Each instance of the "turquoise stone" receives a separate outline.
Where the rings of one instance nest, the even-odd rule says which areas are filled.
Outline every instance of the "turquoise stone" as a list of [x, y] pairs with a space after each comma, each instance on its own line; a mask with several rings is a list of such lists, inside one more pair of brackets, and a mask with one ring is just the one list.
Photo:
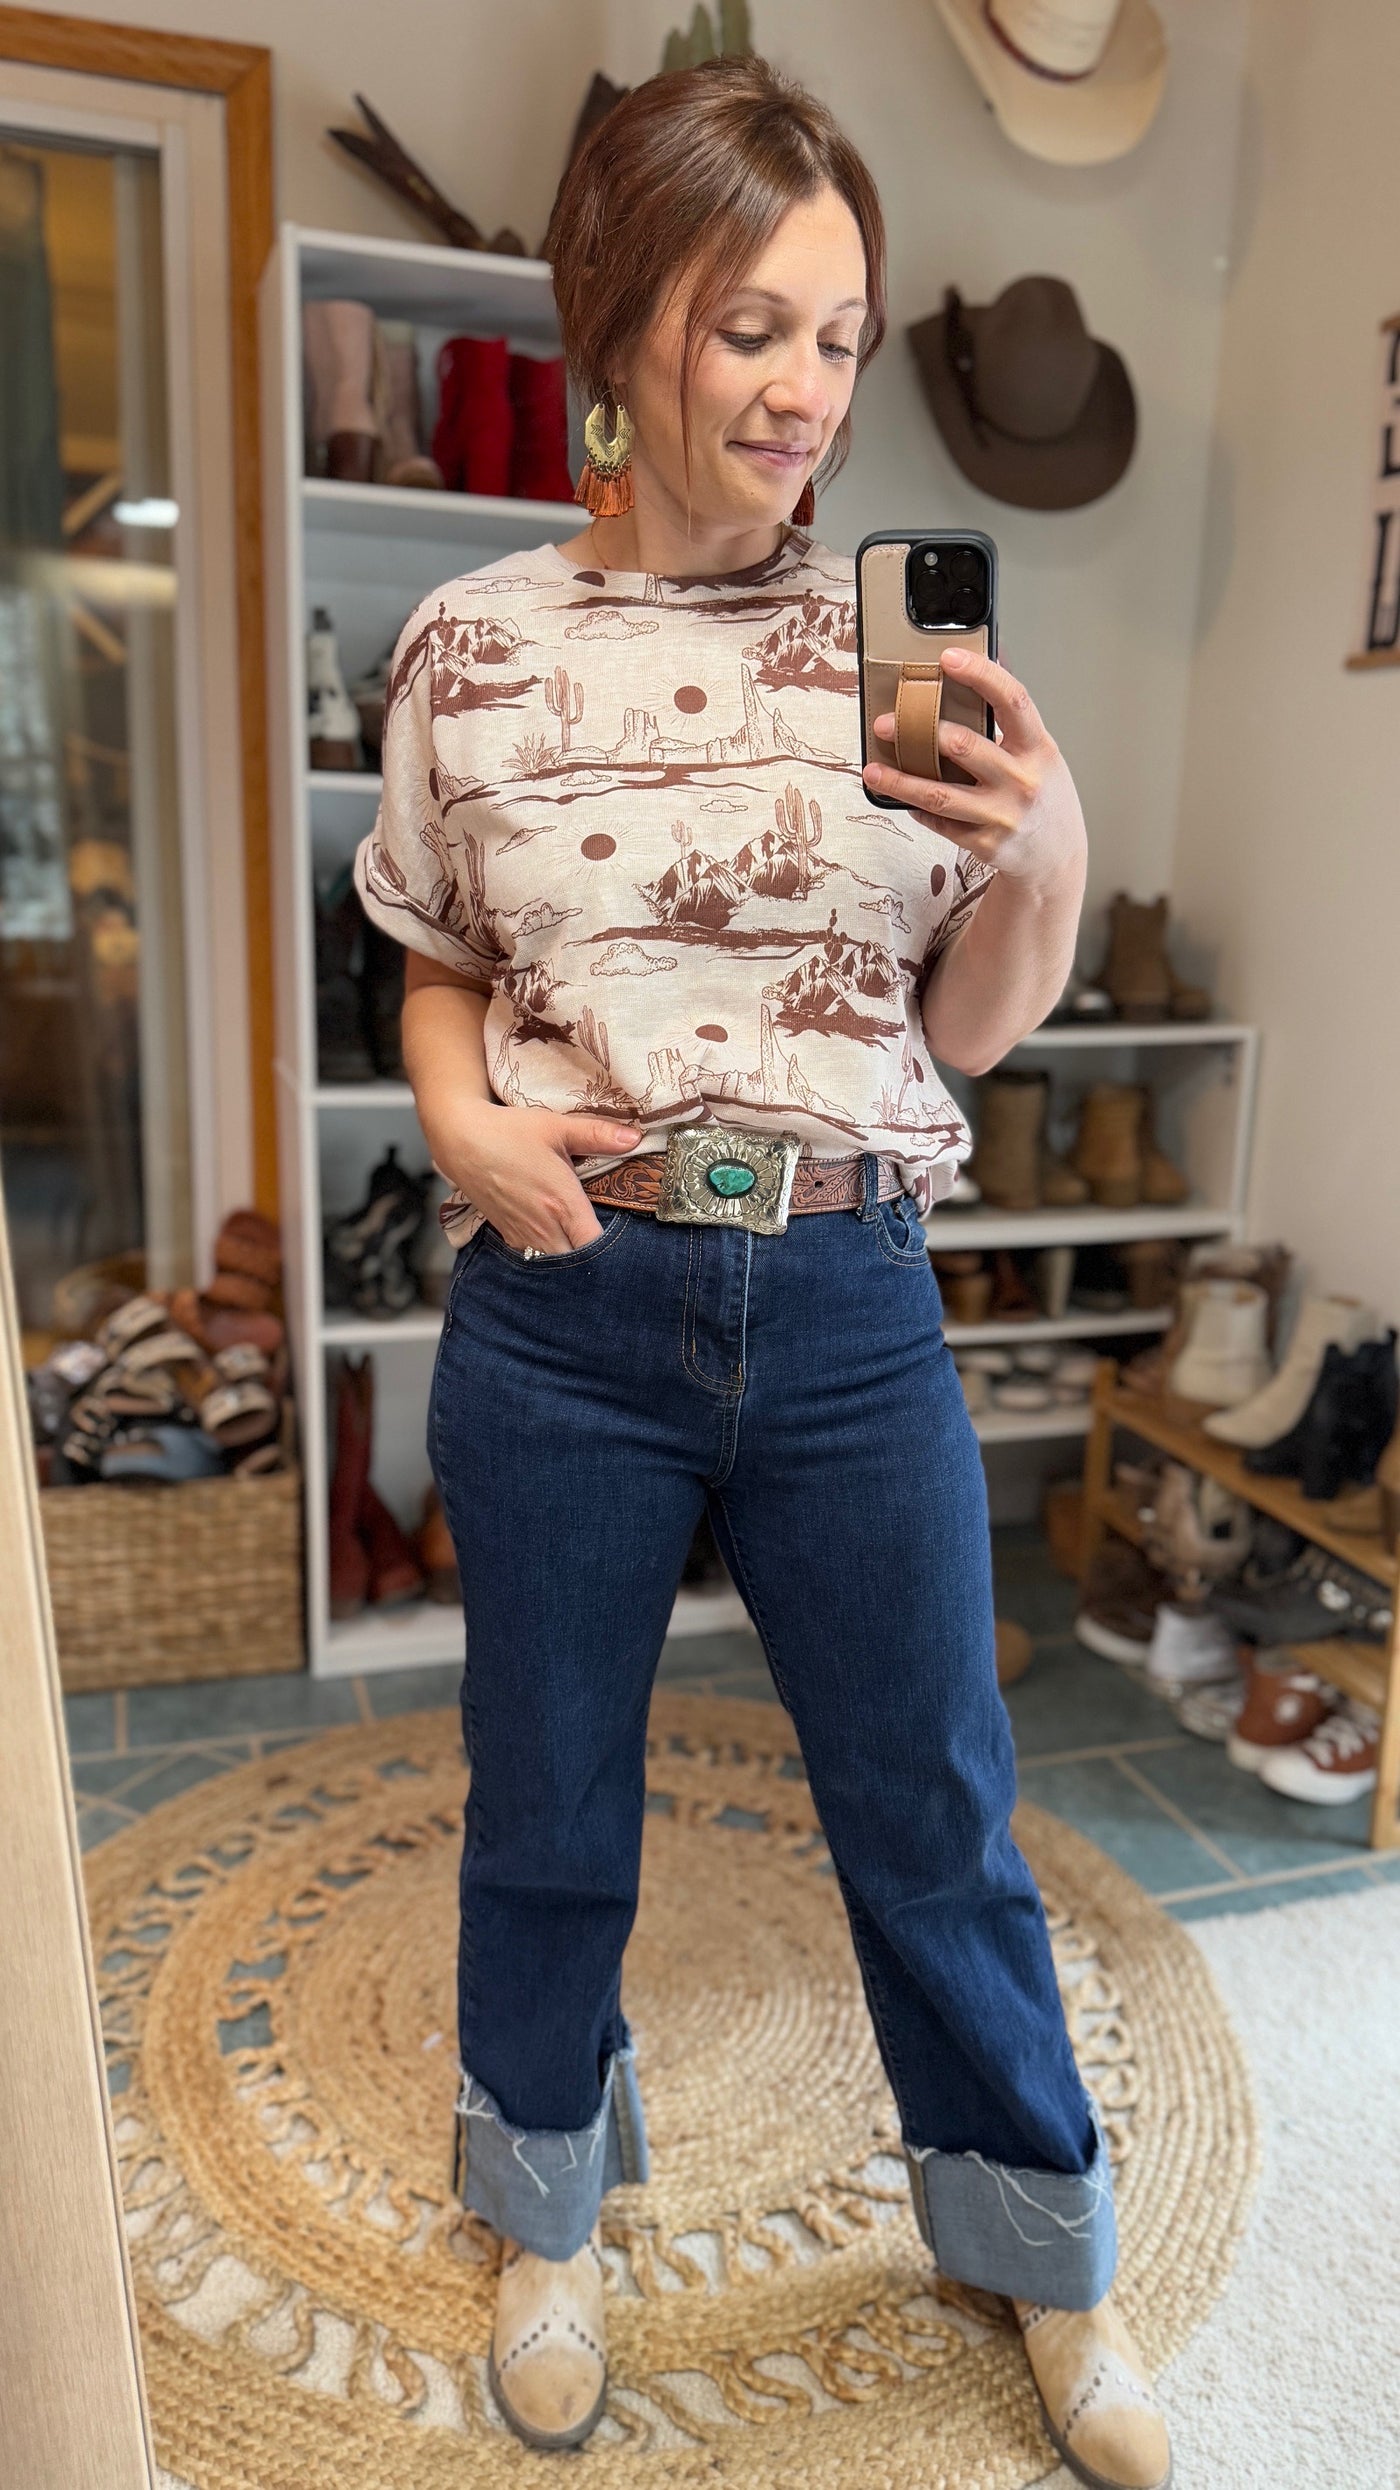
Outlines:
[[718, 1162], [707, 1170], [707, 1182], [716, 1193], [728, 1197], [739, 1196], [747, 1193], [756, 1182], [756, 1172], [751, 1168], [738, 1162]]

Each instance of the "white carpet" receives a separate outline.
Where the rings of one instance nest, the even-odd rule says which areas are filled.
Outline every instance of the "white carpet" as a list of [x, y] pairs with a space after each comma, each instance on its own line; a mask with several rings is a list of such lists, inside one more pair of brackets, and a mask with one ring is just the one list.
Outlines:
[[[1400, 2490], [1400, 1889], [1394, 1887], [1190, 1922], [1244, 2046], [1260, 2110], [1264, 2165], [1247, 2230], [1224, 2296], [1158, 2385], [1173, 2437], [1175, 2490]], [[1057, 2467], [1043, 2490], [1071, 2490], [1072, 2476]]]
[[[1224, 2296], [1159, 2384], [1175, 2451], [1175, 2490], [1400, 2490], [1400, 1886], [1190, 1923], [1245, 2047], [1262, 2118], [1263, 2169], [1249, 2224]], [[1042, 2490], [1074, 2490], [1070, 2474], [1056, 2467]], [[162, 2472], [162, 2490], [185, 2490]]]

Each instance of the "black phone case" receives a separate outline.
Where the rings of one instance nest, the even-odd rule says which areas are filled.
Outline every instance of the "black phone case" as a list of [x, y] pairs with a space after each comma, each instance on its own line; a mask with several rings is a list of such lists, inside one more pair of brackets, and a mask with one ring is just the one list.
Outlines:
[[[872, 720], [893, 705], [893, 689], [900, 663], [934, 663], [942, 647], [958, 643], [978, 647], [994, 659], [997, 654], [998, 559], [995, 541], [978, 530], [906, 529], [874, 532], [861, 540], [855, 558], [857, 647], [862, 770], [871, 759], [895, 766], [894, 749], [873, 735]], [[915, 542], [941, 545], [974, 543], [988, 556], [991, 575], [991, 610], [988, 622], [970, 631], [949, 627], [934, 631], [915, 624], [908, 614], [904, 591], [904, 558]], [[966, 689], [947, 680], [943, 712], [950, 722], [965, 724], [991, 737], [995, 721], [990, 706]], [[901, 801], [874, 793], [862, 779], [865, 800], [881, 809], [908, 810]], [[942, 775], [953, 783], [973, 783], [969, 773], [945, 761]], [[875, 549], [898, 548], [901, 557], [897, 566]], [[894, 575], [898, 571], [897, 611]], [[867, 572], [867, 556], [876, 555]]]

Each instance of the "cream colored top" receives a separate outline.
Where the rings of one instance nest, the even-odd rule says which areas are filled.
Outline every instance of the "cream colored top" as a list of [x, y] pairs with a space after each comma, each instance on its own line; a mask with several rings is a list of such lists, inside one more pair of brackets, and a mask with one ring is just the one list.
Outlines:
[[[927, 972], [973, 912], [992, 869], [907, 814], [870, 806], [860, 784], [853, 563], [797, 534], [763, 565], [722, 577], [686, 580], [589, 568], [550, 546], [511, 554], [432, 593], [408, 621], [396, 651], [386, 703], [381, 811], [356, 860], [357, 887], [371, 917], [405, 944], [451, 966], [491, 999], [484, 1030], [491, 1089], [502, 1102], [623, 1116], [643, 1125], [641, 1152], [662, 1149], [671, 1126], [704, 1121], [795, 1135], [817, 1156], [891, 1152], [922, 1210], [948, 1193], [971, 1138], [929, 1055], [919, 1014]], [[442, 1213], [449, 1238], [465, 1243], [483, 1216], [458, 1194]], [[619, 1163], [615, 1153], [576, 1160], [582, 1177]]]

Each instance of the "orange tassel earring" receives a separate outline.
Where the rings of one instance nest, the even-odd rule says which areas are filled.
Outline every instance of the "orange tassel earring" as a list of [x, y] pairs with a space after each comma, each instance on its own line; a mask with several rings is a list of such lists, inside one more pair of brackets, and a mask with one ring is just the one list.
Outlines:
[[804, 529], [808, 528], [813, 524], [815, 516], [815, 495], [812, 481], [809, 477], [791, 513], [791, 524]]
[[631, 465], [634, 428], [624, 408], [617, 405], [612, 435], [605, 430], [605, 409], [601, 400], [592, 407], [584, 423], [585, 464], [573, 497], [596, 517], [622, 516], [635, 506]]

